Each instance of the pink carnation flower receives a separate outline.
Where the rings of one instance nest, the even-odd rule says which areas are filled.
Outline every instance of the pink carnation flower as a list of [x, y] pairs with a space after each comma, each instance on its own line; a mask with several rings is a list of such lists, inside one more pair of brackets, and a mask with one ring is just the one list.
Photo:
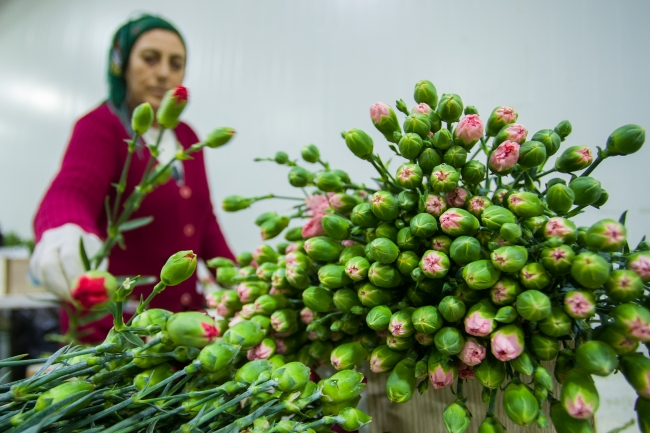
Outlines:
[[501, 120], [504, 120], [506, 124], [514, 122], [517, 118], [517, 115], [515, 111], [512, 107], [506, 106], [501, 106], [503, 107], [499, 107], [496, 111], [496, 117]]
[[461, 208], [465, 205], [467, 198], [468, 194], [469, 194], [467, 190], [462, 188], [458, 187], [446, 194], [445, 198], [447, 202], [450, 207], [456, 207]]
[[268, 359], [272, 356], [274, 352], [273, 348], [268, 346], [263, 342], [261, 342], [256, 346], [247, 351], [247, 359], [251, 361], [259, 359]]
[[474, 143], [482, 137], [484, 132], [484, 124], [477, 114], [471, 114], [461, 118], [456, 127], [455, 132], [456, 136], [464, 143], [467, 144]]
[[518, 160], [520, 146], [518, 143], [511, 141], [503, 141], [491, 154], [489, 160], [490, 167], [497, 173], [501, 173], [511, 169], [515, 166]]
[[449, 386], [453, 383], [454, 376], [452, 367], [446, 371], [441, 365], [437, 365], [429, 374], [429, 376], [433, 389], [438, 389]]
[[441, 228], [445, 231], [450, 231], [448, 230], [459, 228], [460, 224], [459, 223], [464, 217], [455, 211], [451, 210], [444, 213], [439, 219]]
[[511, 124], [506, 127], [505, 132], [508, 134], [506, 140], [512, 141], [520, 144], [524, 142], [527, 136], [527, 129], [523, 125], [519, 124]]
[[458, 376], [460, 379], [464, 379], [468, 380], [471, 379], [475, 379], [475, 374], [472, 366], [465, 364], [462, 360], [458, 359], [457, 362], [457, 366]]
[[324, 236], [325, 232], [322, 226], [322, 214], [318, 214], [306, 222], [303, 226], [301, 233], [302, 237], [306, 239], [319, 236]]
[[423, 114], [427, 115], [431, 113], [431, 108], [428, 104], [424, 103], [420, 103], [413, 109], [413, 113]]
[[470, 315], [466, 316], [464, 321], [465, 327], [466, 332], [471, 335], [479, 337], [483, 337], [488, 335], [492, 332], [494, 324], [494, 320], [490, 318], [483, 317], [480, 311], [475, 311]]
[[426, 199], [425, 207], [427, 212], [428, 213], [434, 216], [439, 217], [447, 208], [445, 201], [441, 196], [433, 194], [429, 194]]
[[371, 105], [370, 110], [370, 115], [374, 123], [381, 123], [382, 117], [386, 117], [390, 116], [390, 107], [386, 104], [382, 102], [378, 102]]
[[572, 400], [568, 400], [566, 403], [566, 409], [568, 414], [574, 418], [582, 419], [586, 419], [590, 418], [594, 415], [595, 409], [594, 404], [586, 402], [581, 394], [579, 394]]
[[486, 356], [486, 348], [480, 344], [473, 338], [468, 338], [465, 343], [459, 355], [458, 355], [461, 361], [469, 366], [474, 366], [480, 364]]
[[305, 324], [307, 324], [311, 323], [314, 319], [314, 314], [312, 310], [306, 307], [304, 307], [300, 312], [301, 321]]
[[518, 336], [514, 333], [510, 334], [505, 334], [497, 330], [493, 335], [491, 339], [491, 350], [495, 357], [501, 361], [505, 362], [517, 358], [523, 351], [523, 344], [519, 340]]
[[327, 195], [315, 194], [310, 196], [305, 199], [307, 210], [306, 214], [313, 216], [324, 213], [330, 206]]

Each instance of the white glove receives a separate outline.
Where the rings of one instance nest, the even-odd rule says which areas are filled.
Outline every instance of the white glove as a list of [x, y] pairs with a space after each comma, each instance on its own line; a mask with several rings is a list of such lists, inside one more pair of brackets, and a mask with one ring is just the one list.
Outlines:
[[[102, 244], [101, 239], [95, 235], [85, 232], [77, 225], [69, 223], [45, 231], [35, 248], [30, 260], [30, 270], [32, 275], [44, 288], [60, 298], [66, 300], [71, 301], [70, 290], [76, 278], [83, 274], [85, 270], [79, 249], [79, 239], [83, 239], [84, 248], [89, 258], [98, 252]], [[106, 270], [108, 266], [108, 260], [106, 259], [100, 264], [99, 269]]]

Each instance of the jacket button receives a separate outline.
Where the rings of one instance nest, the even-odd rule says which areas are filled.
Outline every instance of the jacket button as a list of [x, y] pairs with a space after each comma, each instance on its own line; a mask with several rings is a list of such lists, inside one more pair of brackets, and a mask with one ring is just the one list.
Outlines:
[[195, 228], [194, 225], [190, 224], [186, 224], [183, 229], [183, 232], [185, 236], [189, 237], [193, 236], [195, 232]]
[[183, 199], [187, 199], [191, 198], [192, 194], [192, 191], [190, 187], [185, 185], [183, 186], [181, 186], [179, 190], [180, 195]]

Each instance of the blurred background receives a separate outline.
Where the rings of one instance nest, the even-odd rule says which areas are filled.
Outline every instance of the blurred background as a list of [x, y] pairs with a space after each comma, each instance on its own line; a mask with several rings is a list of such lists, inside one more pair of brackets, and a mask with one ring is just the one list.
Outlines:
[[[106, 71], [110, 38], [121, 23], [144, 12], [159, 14], [173, 22], [181, 31], [189, 48], [186, 80], [191, 100], [183, 118], [203, 136], [216, 126], [230, 126], [238, 130], [237, 138], [226, 147], [208, 152], [206, 160], [213, 201], [223, 230], [235, 253], [253, 249], [261, 240], [252, 220], [264, 210], [289, 208], [290, 202], [258, 203], [250, 210], [228, 215], [219, 208], [225, 195], [300, 194], [286, 183], [286, 167], [252, 161], [255, 156], [271, 157], [280, 149], [298, 159], [301, 147], [312, 142], [320, 147], [324, 159], [349, 172], [355, 182], [369, 182], [373, 168], [350, 155], [339, 132], [355, 127], [370, 132], [381, 155], [388, 158], [392, 154], [370, 121], [368, 109], [376, 100], [392, 104], [401, 97], [412, 107], [413, 84], [422, 79], [432, 80], [440, 93], [458, 93], [466, 105], [475, 105], [484, 120], [496, 105], [512, 105], [531, 134], [568, 118], [574, 127], [568, 145], [604, 146], [609, 133], [622, 124], [635, 123], [650, 129], [650, 89], [646, 77], [650, 68], [649, 1], [608, 1], [599, 0], [526, 2], [510, 1], [420, 1], [412, 0], [248, 1], [92, 1], [0, 0], [0, 224], [3, 232], [13, 231], [23, 238], [32, 238], [32, 219], [43, 194], [58, 168], [74, 122], [107, 98]], [[606, 217], [617, 218], [626, 209], [630, 242], [636, 245], [650, 223], [650, 145], [631, 157], [609, 159], [594, 172], [611, 197], [599, 212], [593, 208], [577, 218], [584, 225]]]

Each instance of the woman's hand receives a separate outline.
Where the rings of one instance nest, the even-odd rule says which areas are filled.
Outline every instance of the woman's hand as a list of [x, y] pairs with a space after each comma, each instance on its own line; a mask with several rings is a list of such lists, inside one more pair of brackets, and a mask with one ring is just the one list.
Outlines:
[[[85, 272], [79, 249], [79, 240], [82, 239], [87, 256], [91, 257], [100, 249], [102, 242], [98, 236], [85, 232], [77, 225], [70, 223], [45, 231], [35, 248], [30, 260], [30, 270], [33, 276], [44, 288], [63, 300], [71, 301], [70, 290], [76, 278]], [[99, 269], [106, 270], [108, 266], [108, 260], [106, 259], [100, 264]]]

